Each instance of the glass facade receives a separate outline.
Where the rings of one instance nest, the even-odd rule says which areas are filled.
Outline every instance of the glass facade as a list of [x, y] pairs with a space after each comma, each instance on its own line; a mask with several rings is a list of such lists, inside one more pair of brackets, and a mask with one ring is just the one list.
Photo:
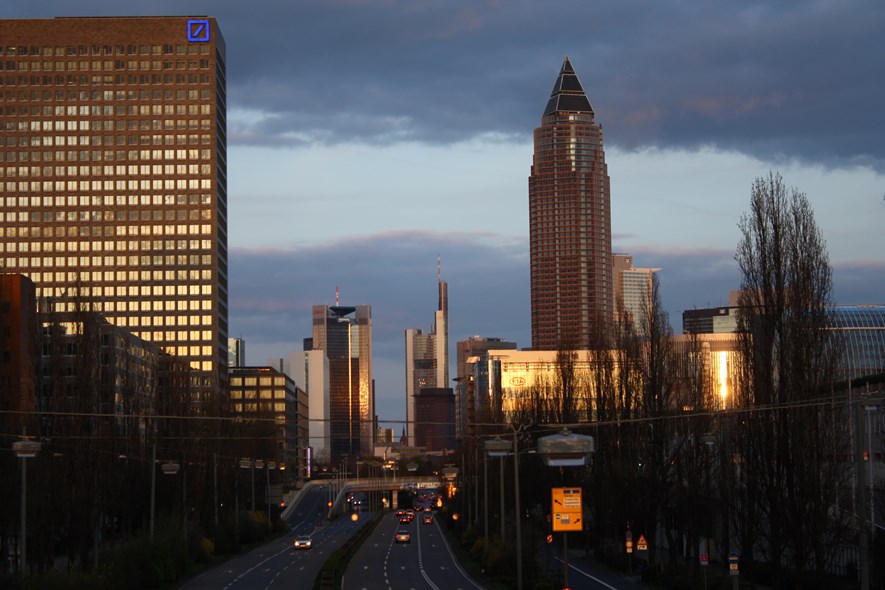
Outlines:
[[332, 462], [346, 455], [350, 456], [371, 455], [374, 450], [374, 399], [372, 371], [372, 332], [371, 309], [367, 304], [353, 307], [317, 305], [313, 309], [313, 350], [324, 350], [329, 363], [329, 427]]
[[835, 332], [843, 348], [842, 377], [856, 379], [861, 377], [885, 373], [885, 305], [841, 305], [832, 307], [829, 313], [832, 328]]
[[585, 350], [600, 342], [611, 319], [613, 298], [611, 258], [610, 183], [604, 156], [602, 127], [595, 122], [592, 108], [570, 63], [566, 58], [543, 116], [541, 127], [534, 130], [534, 156], [529, 183], [530, 247], [532, 335], [532, 347], [537, 350], [555, 350], [564, 346]]
[[405, 370], [407, 421], [407, 445], [417, 446], [416, 431], [416, 409], [418, 401], [416, 397], [424, 389], [449, 387], [449, 365], [448, 342], [447, 282], [438, 279], [439, 301], [434, 323], [430, 333], [425, 333], [420, 329], [409, 329], [405, 331]]
[[186, 360], [194, 371], [197, 395], [206, 403], [225, 388], [227, 355], [227, 245], [225, 45], [214, 19], [206, 19], [198, 37], [192, 35], [190, 19], [181, 17], [150, 18], [65, 18], [30, 20], [0, 20], [0, 113], [0, 260], [7, 271], [25, 274], [35, 282], [44, 311], [69, 312], [80, 302], [88, 302], [114, 324], [160, 346], [166, 352]]

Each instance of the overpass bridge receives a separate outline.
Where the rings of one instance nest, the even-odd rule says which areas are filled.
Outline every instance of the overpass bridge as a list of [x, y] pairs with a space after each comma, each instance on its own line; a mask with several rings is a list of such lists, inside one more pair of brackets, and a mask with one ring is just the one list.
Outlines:
[[311, 480], [299, 490], [293, 491], [287, 498], [287, 505], [282, 514], [282, 518], [286, 519], [297, 506], [299, 502], [306, 494], [311, 489], [323, 488], [328, 494], [329, 499], [332, 503], [328, 515], [330, 519], [345, 512], [347, 496], [355, 492], [389, 492], [391, 497], [391, 508], [396, 508], [396, 492], [405, 490], [436, 489], [444, 486], [440, 476], [415, 476], [411, 477], [395, 477]]

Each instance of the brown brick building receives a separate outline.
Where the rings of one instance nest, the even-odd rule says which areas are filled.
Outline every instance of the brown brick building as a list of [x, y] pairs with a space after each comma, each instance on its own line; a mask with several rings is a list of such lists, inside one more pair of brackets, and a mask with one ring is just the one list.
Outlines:
[[25, 274], [35, 282], [41, 306], [62, 313], [85, 301], [109, 320], [187, 362], [195, 372], [194, 393], [207, 412], [216, 413], [227, 404], [216, 394], [225, 391], [228, 319], [226, 149], [225, 44], [214, 18], [206, 17], [159, 17], [155, 18], [73, 18], [0, 20], [0, 264], [8, 272]]
[[34, 423], [29, 423], [30, 417], [26, 414], [35, 410], [36, 376], [35, 356], [37, 351], [36, 290], [32, 281], [20, 274], [0, 274], [0, 413], [10, 412], [5, 417], [5, 423], [9, 428], [11, 433], [20, 433], [23, 427], [31, 426], [31, 431], [34, 432]]

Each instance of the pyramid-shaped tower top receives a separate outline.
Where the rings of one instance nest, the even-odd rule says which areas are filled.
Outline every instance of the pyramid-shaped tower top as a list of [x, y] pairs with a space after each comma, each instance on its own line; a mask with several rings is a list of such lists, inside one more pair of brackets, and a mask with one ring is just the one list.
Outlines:
[[572, 65], [566, 56], [543, 115], [543, 117], [558, 111], [581, 112], [588, 112], [592, 114], [593, 110]]

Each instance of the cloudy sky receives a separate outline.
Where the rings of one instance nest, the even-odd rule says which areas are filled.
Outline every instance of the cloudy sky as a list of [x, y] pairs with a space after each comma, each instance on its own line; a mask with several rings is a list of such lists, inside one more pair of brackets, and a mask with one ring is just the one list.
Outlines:
[[723, 304], [740, 281], [733, 256], [753, 179], [775, 171], [809, 197], [830, 252], [837, 303], [885, 303], [885, 102], [885, 4], [879, 0], [762, 1], [542, 0], [205, 0], [45, 0], [4, 5], [4, 17], [167, 15], [215, 15], [227, 44], [231, 306], [231, 335], [246, 338], [249, 364], [287, 356], [310, 334], [311, 305], [333, 303], [337, 285], [343, 304], [372, 304], [378, 415], [383, 421], [404, 419], [404, 329], [430, 327], [436, 303], [437, 255], [450, 288], [450, 342], [478, 333], [530, 345], [527, 178], [532, 157], [532, 137], [564, 57], [569, 56], [604, 128], [611, 189], [614, 250], [632, 254], [637, 267], [660, 267], [664, 304], [678, 333], [683, 309]]

